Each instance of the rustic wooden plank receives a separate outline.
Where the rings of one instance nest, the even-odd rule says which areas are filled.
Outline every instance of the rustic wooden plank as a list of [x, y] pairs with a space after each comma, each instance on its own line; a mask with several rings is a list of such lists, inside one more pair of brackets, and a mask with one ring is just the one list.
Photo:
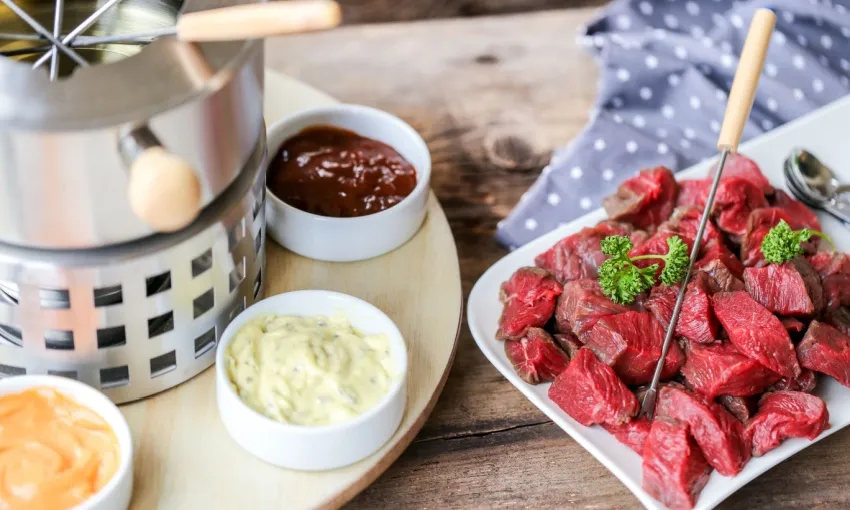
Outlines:
[[[452, 226], [459, 252], [464, 290], [466, 294], [483, 271], [506, 253], [493, 239], [496, 223], [506, 215], [537, 176], [553, 148], [570, 140], [583, 126], [595, 95], [595, 67], [591, 57], [575, 43], [576, 30], [593, 14], [591, 8], [511, 16], [341, 28], [333, 32], [301, 35], [269, 42], [267, 49], [268, 64], [322, 89], [341, 100], [376, 106], [397, 114], [420, 131], [432, 150], [433, 166], [432, 183]], [[545, 417], [503, 379], [477, 349], [468, 331], [464, 326], [455, 365], [442, 398], [422, 433], [424, 437], [450, 436], [471, 431], [491, 430], [543, 421]], [[488, 395], [483, 401], [475, 395]]]
[[559, 8], [571, 8], [603, 5], [607, 0], [340, 0], [343, 10], [345, 24], [377, 23], [441, 18], [464, 17], [519, 13]]
[[[597, 73], [591, 58], [574, 40], [577, 28], [592, 17], [592, 8], [495, 17], [347, 27], [334, 32], [296, 36], [269, 42], [267, 54], [269, 64], [324, 90], [343, 101], [372, 105], [395, 113], [413, 125], [426, 138], [433, 155], [433, 186], [450, 222], [458, 249], [465, 296], [484, 270], [506, 253], [493, 241], [494, 228], [536, 178], [552, 149], [569, 141], [583, 127], [594, 99]], [[419, 438], [387, 473], [350, 505], [361, 508], [389, 506], [400, 508], [562, 507], [637, 508], [637, 500], [589, 454], [547, 420], [486, 361], [464, 326], [454, 366], [444, 392]], [[722, 506], [726, 508], [847, 508], [849, 496], [840, 489], [847, 479], [842, 452], [850, 446], [850, 432], [844, 431], [813, 446], [754, 481]]]

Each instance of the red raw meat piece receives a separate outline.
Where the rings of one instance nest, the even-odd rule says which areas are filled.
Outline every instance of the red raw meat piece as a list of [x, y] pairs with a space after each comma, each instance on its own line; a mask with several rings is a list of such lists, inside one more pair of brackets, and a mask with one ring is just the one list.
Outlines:
[[716, 223], [719, 229], [738, 239], [746, 233], [748, 219], [752, 211], [769, 206], [763, 192], [756, 186], [746, 179], [734, 177], [721, 178], [713, 206], [713, 213], [716, 217]]
[[747, 292], [757, 301], [770, 311], [780, 315], [810, 317], [820, 313], [824, 306], [823, 290], [821, 284], [820, 278], [809, 263], [802, 257], [798, 257], [792, 261], [781, 264], [772, 264], [758, 268], [747, 268], [744, 273], [744, 280]]
[[[786, 221], [792, 229], [798, 230], [807, 227], [804, 223], [788, 214], [786, 210], [776, 207], [766, 207], [752, 212], [748, 220], [746, 231], [741, 244], [741, 259], [746, 267], [758, 267], [766, 264], [760, 249], [763, 240], [767, 233], [782, 220]], [[817, 240], [803, 244], [805, 253], [815, 253], [817, 244]]]
[[822, 252], [816, 254], [809, 259], [812, 266], [821, 278], [826, 308], [829, 312], [836, 310], [841, 306], [850, 306], [850, 255], [839, 253], [832, 253]]
[[802, 367], [800, 376], [794, 379], [782, 378], [767, 391], [785, 391], [783, 390], [798, 391], [808, 393], [812, 393], [815, 389], [817, 385], [817, 374], [813, 371]]
[[633, 246], [640, 244], [646, 240], [651, 237], [651, 233], [645, 230], [636, 230], [630, 234], [629, 238]]
[[[703, 211], [701, 208], [693, 207], [679, 207], [675, 209], [670, 218], [659, 227], [659, 231], [668, 231], [672, 233], [677, 234], [684, 238], [695, 240], [697, 234]], [[703, 247], [715, 242], [724, 243], [723, 235], [714, 225], [709, 219], [703, 234]]]
[[700, 397], [684, 390], [667, 387], [660, 392], [656, 412], [656, 417], [671, 418], [687, 424], [690, 432], [699, 446], [707, 462], [723, 476], [733, 476], [740, 472], [750, 457], [750, 447], [746, 440], [742, 423], [733, 416], [721, 405], [703, 401]]
[[[775, 190], [768, 180], [763, 174], [757, 164], [752, 160], [741, 154], [729, 154], [725, 163], [721, 180], [732, 179], [737, 178], [747, 180], [757, 188], [765, 195], [769, 195], [773, 194]], [[709, 174], [709, 180], [714, 178], [716, 171], [716, 167], [713, 167]]]
[[[668, 229], [659, 229], [656, 233], [646, 240], [633, 248], [629, 253], [629, 257], [636, 257], [651, 254], [666, 254], [669, 250], [667, 239], [673, 236], [678, 235], [687, 246], [689, 254], [693, 246], [693, 240], [685, 235], [672, 232]], [[638, 267], [644, 268], [654, 264], [658, 264], [657, 276], [659, 276], [665, 265], [664, 261], [657, 259], [645, 259], [633, 262]]]
[[565, 333], [563, 334], [555, 334], [554, 339], [559, 346], [566, 352], [570, 359], [574, 358], [583, 345], [573, 333]]
[[782, 317], [780, 319], [783, 325], [790, 334], [797, 334], [803, 332], [807, 326], [804, 323], [792, 317]]
[[686, 206], [695, 207], [701, 210], [705, 207], [712, 182], [710, 179], [693, 179], [689, 180], [683, 180], [679, 181], [679, 193], [676, 204], [677, 207]]
[[759, 362], [773, 371], [789, 378], [797, 378], [800, 374], [800, 369], [790, 337], [779, 319], [745, 292], [716, 293], [712, 298], [714, 313], [728, 334], [730, 341], [739, 352]]
[[[741, 277], [744, 268], [736, 257], [729, 252], [725, 245], [722, 249], [726, 250], [735, 262], [731, 265], [727, 265], [720, 257], [709, 259], [707, 255], [696, 262], [695, 267], [704, 273], [709, 277], [707, 281], [708, 289], [711, 294], [722, 292], [745, 290], [745, 287]], [[739, 265], [741, 272], [736, 274]]]
[[[710, 297], [707, 291], [708, 277], [699, 272], [695, 280], [689, 283], [688, 288], [676, 328], [676, 334], [684, 337], [694, 342], [706, 344], [713, 343], [717, 337], [719, 327], [711, 309]], [[670, 322], [680, 286], [678, 285], [669, 287], [661, 285], [653, 288], [649, 297], [643, 305], [651, 311], [660, 324], [666, 329]]]
[[803, 339], [797, 347], [797, 356], [802, 367], [831, 376], [844, 386], [850, 387], [850, 336], [844, 334], [838, 330], [826, 324], [813, 320]]
[[722, 394], [736, 396], [748, 396], [758, 394], [779, 380], [780, 376], [756, 361], [740, 353], [730, 343], [723, 343], [706, 346], [692, 345], [687, 354], [687, 359], [681, 371], [688, 385], [695, 390], [711, 398]]
[[687, 425], [673, 420], [660, 418], [653, 421], [649, 435], [646, 440], [643, 453], [643, 469], [642, 486], [646, 492], [671, 510], [680, 510], [691, 509], [710, 476], [711, 468], [697, 445], [688, 432]]
[[576, 421], [586, 426], [597, 424], [620, 425], [630, 420], [639, 410], [639, 405], [634, 395], [623, 383], [609, 366], [601, 363], [589, 349], [581, 349], [569, 364], [568, 368], [559, 375], [549, 388], [548, 395], [551, 400]]
[[500, 340], [512, 339], [517, 340], [522, 338], [529, 327], [544, 327], [555, 311], [556, 299], [562, 292], [562, 286], [545, 270], [534, 267], [524, 267], [517, 270], [508, 281], [503, 283], [501, 287], [500, 298], [504, 304], [502, 313], [499, 320], [499, 328], [495, 337]]
[[[587, 347], [592, 350], [600, 361], [612, 367], [624, 382], [629, 385], [645, 384], [651, 381], [657, 362], [660, 357], [665, 335], [665, 331], [649, 312], [626, 312], [621, 314], [608, 316], [601, 318], [588, 336]], [[676, 374], [684, 362], [685, 358], [678, 345], [673, 343], [669, 347], [662, 374], [662, 378], [669, 378]]]
[[772, 206], [780, 208], [787, 212], [790, 217], [794, 218], [797, 229], [806, 228], [818, 231], [822, 231], [821, 225], [815, 213], [803, 203], [791, 197], [782, 190], [776, 190], [774, 195], [771, 200]]
[[590, 332], [600, 318], [609, 315], [617, 314], [629, 311], [628, 307], [610, 301], [603, 293], [596, 279], [583, 279], [567, 282], [564, 287], [564, 292], [558, 302], [555, 315], [558, 331], [563, 332], [571, 332], [577, 336], [580, 341], [584, 342], [586, 334]]
[[551, 248], [535, 258], [535, 264], [549, 272], [561, 283], [584, 278], [596, 278], [598, 268], [608, 257], [601, 252], [601, 241], [608, 236], [618, 235], [627, 236], [633, 231], [629, 225], [605, 221], [594, 227], [588, 227], [560, 240]]
[[736, 278], [741, 280], [745, 266], [731, 250], [724, 244], [720, 242], [712, 242], [702, 247], [702, 256], [695, 264], [695, 268], [703, 270], [714, 262], [717, 261], [721, 262], [728, 271]]
[[717, 402], [725, 408], [736, 418], [744, 424], [754, 415], [757, 408], [757, 404], [758, 398], [755, 396], [745, 397], [726, 395], [717, 396]]
[[536, 384], [553, 381], [557, 375], [567, 368], [569, 361], [567, 354], [556, 345], [551, 336], [541, 328], [528, 328], [526, 336], [519, 340], [509, 340], [505, 342], [504, 349], [507, 357], [512, 364], [515, 371], [524, 381], [530, 384]]
[[651, 427], [651, 422], [645, 418], [641, 417], [620, 425], [608, 425], [602, 424], [603, 428], [615, 437], [620, 442], [629, 447], [642, 456], [646, 439], [648, 437]]
[[675, 204], [678, 188], [672, 171], [664, 167], [657, 167], [652, 169], [643, 170], [636, 176], [622, 183], [615, 194], [607, 197], [603, 201], [603, 206], [606, 210], [610, 219], [630, 223], [642, 229], [658, 225], [669, 217], [673, 210]]
[[778, 391], [764, 394], [759, 403], [759, 410], [746, 427], [746, 433], [752, 445], [752, 456], [761, 456], [780, 445], [787, 438], [795, 437], [806, 438], [812, 440], [816, 438], [828, 427], [829, 415], [826, 404], [821, 398], [807, 393], [792, 391]]
[[842, 307], [836, 310], [828, 312], [825, 316], [824, 319], [826, 323], [832, 326], [846, 335], [850, 335], [850, 308]]

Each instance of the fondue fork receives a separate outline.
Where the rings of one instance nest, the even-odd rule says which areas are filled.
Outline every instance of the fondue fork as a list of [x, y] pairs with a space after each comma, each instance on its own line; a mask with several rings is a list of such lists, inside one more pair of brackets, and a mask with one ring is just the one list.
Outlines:
[[694, 264], [697, 258], [725, 163], [729, 155], [736, 153], [745, 126], [751, 111], [767, 51], [776, 21], [776, 14], [770, 9], [763, 8], [756, 11], [741, 53], [733, 84], [729, 94], [724, 118], [717, 145], [720, 155], [718, 164], [690, 255], [689, 265], [681, 284], [662, 348], [650, 386], [642, 401], [639, 416], [651, 417], [654, 413], [657, 397], [657, 389], [669, 347], [672, 341]]

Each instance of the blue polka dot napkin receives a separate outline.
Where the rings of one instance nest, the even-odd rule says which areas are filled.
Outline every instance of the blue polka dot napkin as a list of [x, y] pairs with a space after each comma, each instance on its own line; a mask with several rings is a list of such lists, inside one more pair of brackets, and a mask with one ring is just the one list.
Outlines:
[[749, 139], [837, 99], [850, 91], [850, 0], [794, 0], [754, 1], [712, 0], [615, 0], [580, 34], [580, 41], [596, 55], [601, 69], [599, 96], [589, 124], [571, 144], [555, 151], [548, 166], [509, 216], [498, 225], [497, 239], [511, 250], [599, 206], [603, 197], [614, 191], [618, 183], [643, 168], [662, 164], [679, 171], [716, 154], [716, 140], [740, 52], [755, 9], [771, 6], [779, 16], [752, 113], [743, 138]]

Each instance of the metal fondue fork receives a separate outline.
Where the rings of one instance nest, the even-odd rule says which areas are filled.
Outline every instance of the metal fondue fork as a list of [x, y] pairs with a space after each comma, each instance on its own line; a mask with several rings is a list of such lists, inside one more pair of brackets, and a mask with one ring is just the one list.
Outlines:
[[697, 258], [725, 163], [729, 155], [736, 152], [745, 126], [749, 117], [767, 51], [776, 21], [776, 14], [770, 9], [763, 8], [756, 11], [743, 47], [732, 87], [729, 96], [723, 124], [719, 135], [718, 148], [721, 152], [718, 164], [690, 255], [688, 269], [681, 284], [662, 348], [649, 389], [643, 398], [639, 416], [651, 417], [654, 413], [657, 397], [657, 388], [682, 307], [692, 269]]

